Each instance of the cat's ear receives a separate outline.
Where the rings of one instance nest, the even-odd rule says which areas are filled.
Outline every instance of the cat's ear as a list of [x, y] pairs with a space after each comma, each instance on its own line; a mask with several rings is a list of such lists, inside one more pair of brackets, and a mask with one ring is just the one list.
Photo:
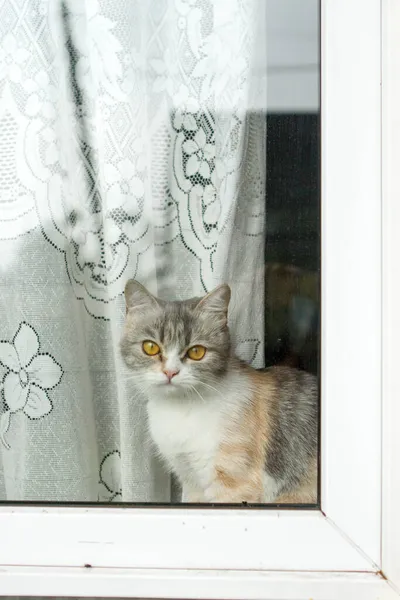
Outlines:
[[125, 288], [125, 295], [126, 309], [127, 313], [130, 309], [140, 309], [154, 307], [158, 306], [157, 300], [142, 284], [132, 279], [126, 283]]
[[226, 284], [222, 284], [210, 292], [200, 300], [196, 308], [214, 313], [221, 313], [227, 316], [228, 308], [231, 296], [231, 292], [230, 287]]

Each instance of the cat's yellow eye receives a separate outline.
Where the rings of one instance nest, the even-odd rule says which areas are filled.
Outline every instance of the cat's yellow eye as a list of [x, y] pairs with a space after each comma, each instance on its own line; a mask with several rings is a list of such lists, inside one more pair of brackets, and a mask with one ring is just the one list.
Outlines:
[[205, 355], [206, 353], [206, 349], [204, 346], [198, 345], [190, 348], [187, 352], [187, 356], [192, 360], [198, 361], [202, 359]]
[[143, 342], [142, 346], [143, 350], [146, 354], [150, 356], [154, 356], [160, 353], [160, 347], [155, 342], [148, 340], [147, 340]]

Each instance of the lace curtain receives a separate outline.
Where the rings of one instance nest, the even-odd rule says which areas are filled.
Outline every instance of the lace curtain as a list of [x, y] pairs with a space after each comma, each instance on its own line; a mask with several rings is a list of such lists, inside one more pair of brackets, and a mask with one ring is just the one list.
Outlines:
[[237, 353], [258, 367], [263, 365], [265, 153], [266, 119], [265, 0], [5, 0], [0, 7], [0, 380], [0, 500], [107, 501], [170, 501], [171, 481], [150, 450], [143, 403], [134, 391], [117, 349], [125, 312], [123, 294], [125, 281], [133, 276], [163, 298], [183, 298], [203, 294], [222, 281], [230, 282], [233, 292], [231, 323]]

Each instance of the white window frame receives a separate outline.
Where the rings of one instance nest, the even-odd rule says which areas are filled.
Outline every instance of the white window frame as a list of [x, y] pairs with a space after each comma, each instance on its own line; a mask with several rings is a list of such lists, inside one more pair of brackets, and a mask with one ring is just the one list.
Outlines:
[[[383, 0], [382, 23], [380, 0], [322, 0], [322, 411], [321, 510], [227, 509], [0, 506], [0, 595], [107, 597], [301, 600], [398, 598], [400, 594], [400, 384], [398, 369], [400, 330], [400, 287], [397, 269], [400, 253], [400, 139], [393, 133], [396, 125], [400, 128], [400, 0]], [[381, 108], [381, 65], [383, 69], [383, 114]]]

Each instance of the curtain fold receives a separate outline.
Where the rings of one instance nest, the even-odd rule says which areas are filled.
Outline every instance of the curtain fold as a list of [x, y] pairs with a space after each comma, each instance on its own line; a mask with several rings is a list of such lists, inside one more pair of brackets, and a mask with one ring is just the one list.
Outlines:
[[266, 131], [266, 20], [264, 0], [64, 0], [9, 0], [0, 6], [0, 376], [2, 384], [0, 406], [0, 500], [170, 502], [172, 481], [152, 452], [146, 428], [145, 407], [119, 357], [118, 344], [125, 313], [123, 291], [126, 279], [135, 278], [161, 297], [182, 299], [203, 294], [225, 280], [233, 287], [230, 321], [237, 354], [258, 367], [263, 365]]

